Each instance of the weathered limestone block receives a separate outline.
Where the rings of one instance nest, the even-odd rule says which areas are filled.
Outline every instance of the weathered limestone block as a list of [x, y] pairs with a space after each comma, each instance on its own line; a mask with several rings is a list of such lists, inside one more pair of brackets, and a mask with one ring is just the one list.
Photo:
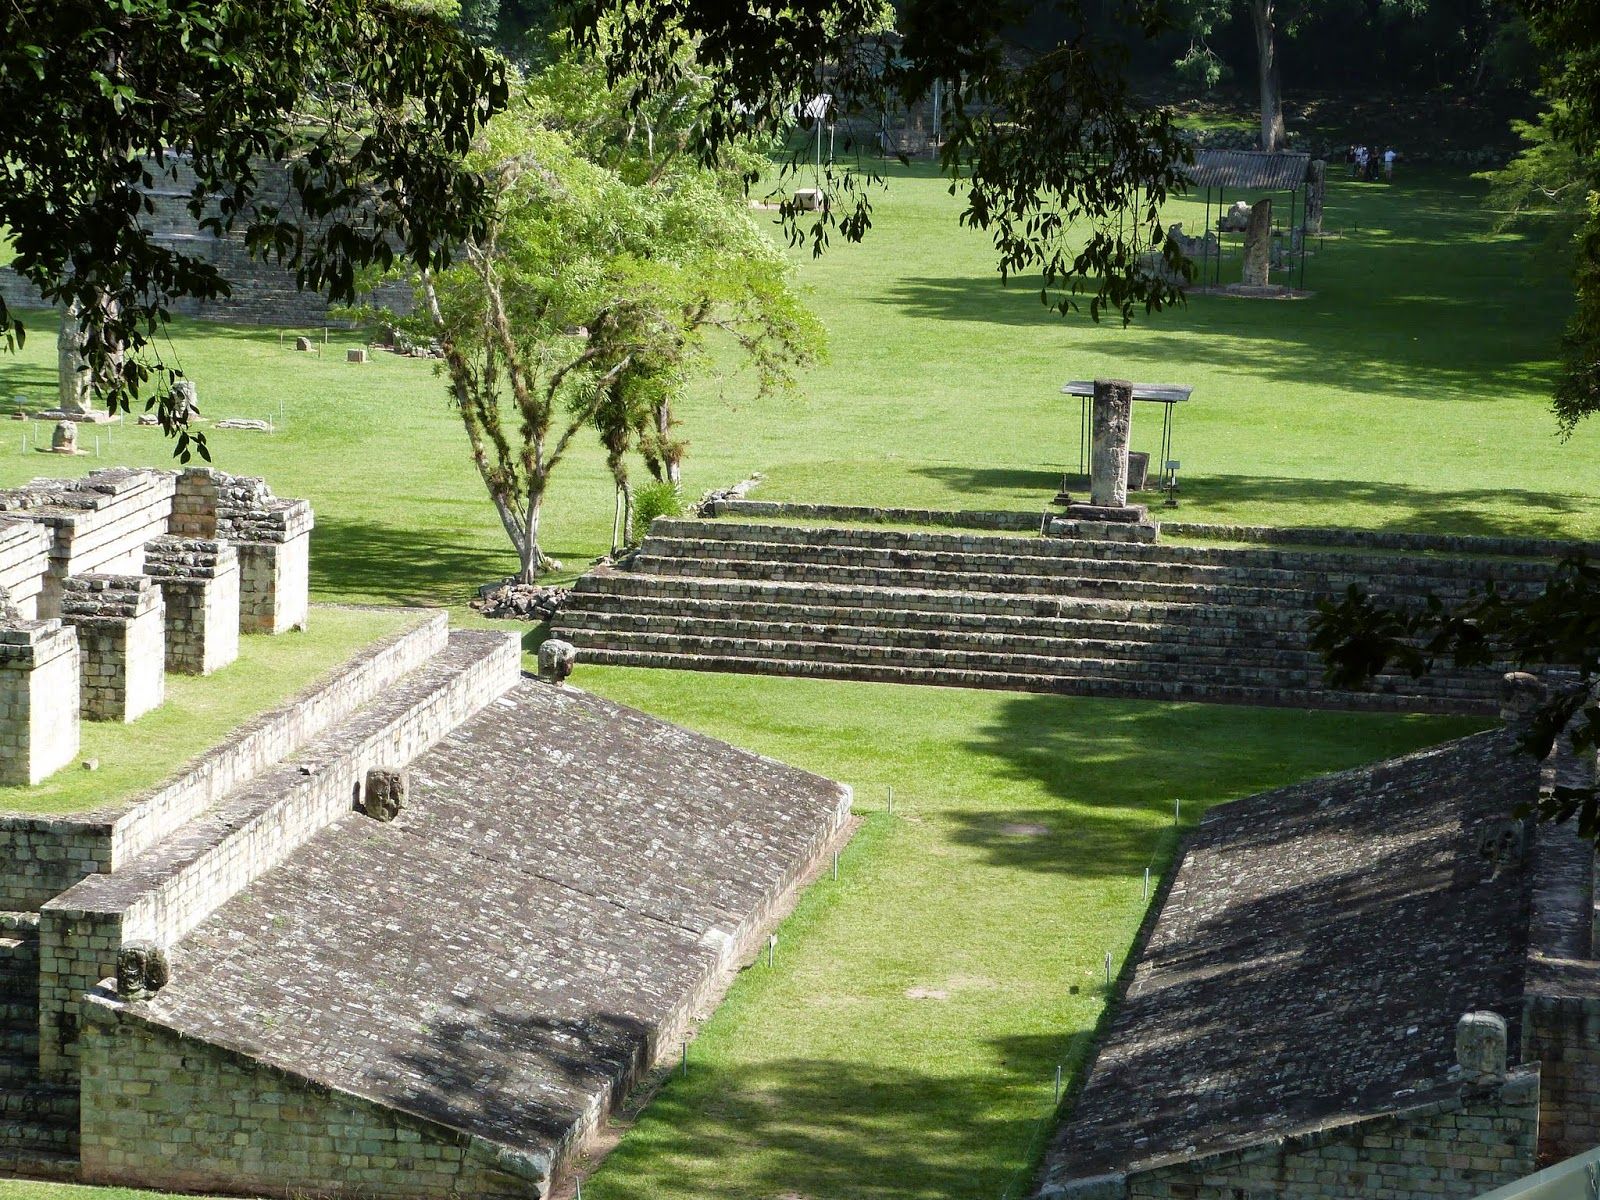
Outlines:
[[357, 807], [359, 811], [376, 820], [385, 822], [392, 821], [405, 805], [408, 791], [408, 774], [403, 769], [391, 768], [372, 768], [367, 771], [363, 790]]
[[237, 659], [239, 639], [239, 560], [232, 544], [219, 540], [167, 536], [152, 540], [146, 547], [144, 572], [160, 585], [166, 608], [166, 669], [180, 673], [205, 675]]
[[78, 630], [81, 677], [80, 705], [82, 716], [94, 720], [130, 722], [164, 702], [165, 658], [165, 605], [160, 588], [149, 577], [90, 574], [68, 579], [62, 601], [62, 620]]
[[1271, 248], [1272, 218], [1272, 202], [1269, 197], [1259, 201], [1251, 207], [1249, 221], [1244, 233], [1243, 268], [1243, 285], [1263, 288], [1268, 285]]
[[1475, 1082], [1492, 1082], [1504, 1079], [1507, 1067], [1507, 1029], [1504, 1018], [1490, 1010], [1465, 1013], [1458, 1022], [1456, 1032], [1456, 1055], [1464, 1080]]
[[307, 627], [309, 612], [309, 533], [304, 533], [283, 542], [239, 542], [235, 544], [240, 564], [240, 626], [243, 633], [276, 634]]
[[13, 619], [0, 623], [0, 783], [33, 785], [73, 760], [79, 749], [79, 658], [76, 631], [57, 620], [40, 621]]
[[1091, 505], [1104, 508], [1123, 508], [1127, 503], [1128, 461], [1133, 389], [1131, 382], [1120, 380], [1095, 380], [1092, 406]]
[[540, 644], [538, 651], [538, 671], [540, 679], [550, 683], [561, 683], [570, 676], [576, 661], [576, 649], [571, 643], [557, 639], [548, 639]]

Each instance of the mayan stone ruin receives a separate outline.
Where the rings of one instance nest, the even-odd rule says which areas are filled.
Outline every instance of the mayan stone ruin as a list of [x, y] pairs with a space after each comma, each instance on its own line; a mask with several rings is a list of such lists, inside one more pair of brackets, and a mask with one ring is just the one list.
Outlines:
[[[1, 1170], [38, 1177], [251, 1195], [344, 1194], [397, 1198], [548, 1196], [618, 1102], [677, 1046], [851, 830], [849, 789], [598, 699], [566, 685], [575, 653], [552, 641], [538, 655], [543, 680], [524, 676], [515, 634], [449, 630], [444, 613], [415, 609], [409, 623], [147, 790], [60, 818], [0, 812]], [[81, 720], [131, 722], [162, 704], [165, 672], [215, 672], [237, 655], [240, 636], [278, 634], [307, 624], [309, 505], [275, 497], [263, 482], [216, 472], [117, 469], [0, 492], [0, 569], [7, 605], [0, 629], [4, 783], [33, 784], [77, 759]]]

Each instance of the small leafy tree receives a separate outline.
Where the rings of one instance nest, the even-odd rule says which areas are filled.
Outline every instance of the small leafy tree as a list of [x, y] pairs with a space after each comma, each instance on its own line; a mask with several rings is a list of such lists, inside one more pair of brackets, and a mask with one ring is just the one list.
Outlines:
[[531, 582], [551, 565], [539, 536], [551, 476], [586, 427], [599, 430], [615, 479], [626, 489], [626, 455], [637, 447], [664, 478], [676, 473], [682, 444], [658, 432], [672, 425], [671, 400], [688, 380], [734, 354], [751, 365], [763, 391], [792, 385], [791, 369], [818, 353], [822, 333], [790, 287], [788, 261], [752, 220], [747, 205], [689, 157], [673, 172], [636, 181], [594, 159], [538, 81], [520, 91], [512, 109], [491, 123], [468, 162], [488, 182], [495, 215], [482, 237], [469, 240], [458, 265], [423, 275], [419, 284], [419, 322], [443, 349], [443, 365], [477, 468], [519, 559], [519, 578]]

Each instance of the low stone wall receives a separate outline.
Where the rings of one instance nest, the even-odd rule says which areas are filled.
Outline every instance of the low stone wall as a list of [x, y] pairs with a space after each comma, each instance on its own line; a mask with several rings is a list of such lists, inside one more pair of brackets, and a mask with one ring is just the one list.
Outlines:
[[33, 911], [87, 876], [122, 865], [205, 810], [240, 783], [286, 757], [323, 730], [382, 693], [397, 680], [440, 652], [446, 644], [448, 619], [443, 611], [429, 614], [418, 626], [389, 635], [360, 653], [333, 678], [318, 682], [284, 705], [241, 726], [226, 742], [206, 752], [172, 779], [127, 803], [71, 817], [44, 817], [0, 814], [0, 910]]
[[45, 527], [28, 520], [13, 519], [0, 522], [0, 589], [20, 615], [26, 618], [37, 618], [39, 601], [48, 568], [52, 537]]
[[[86, 1183], [270, 1196], [298, 1195], [371, 1197], [375, 1200], [435, 1200], [438, 1196], [525, 1197], [545, 1195], [547, 1163], [424, 1119], [272, 1069], [245, 1053], [177, 1036], [142, 1020], [130, 1007], [100, 995], [86, 1005], [80, 1151], [82, 1180]], [[171, 1120], [174, 1110], [186, 1114], [182, 1121]]]
[[1533, 1171], [1539, 1115], [1539, 1069], [1534, 1067], [1515, 1070], [1499, 1086], [1459, 1088], [1442, 1097], [1380, 1117], [1273, 1139], [1262, 1144], [1155, 1167], [1127, 1177], [1111, 1177], [1043, 1195], [1068, 1200], [1252, 1200], [1289, 1195], [1299, 1200], [1443, 1200], [1469, 1200]]
[[516, 683], [520, 676], [520, 645], [514, 634], [471, 631], [455, 633], [446, 652], [387, 694], [364, 719], [306, 746], [308, 763], [274, 767], [164, 843], [114, 873], [90, 876], [41, 907], [40, 1066], [46, 1078], [68, 1081], [75, 1071], [78, 997], [115, 972], [117, 951], [129, 941], [173, 945], [209, 914], [351, 808], [367, 769], [376, 766], [403, 766]]

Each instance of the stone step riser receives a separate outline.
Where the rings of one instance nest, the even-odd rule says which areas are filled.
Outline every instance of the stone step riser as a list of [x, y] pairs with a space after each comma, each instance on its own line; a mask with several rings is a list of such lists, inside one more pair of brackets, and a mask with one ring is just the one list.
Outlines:
[[1426, 697], [1408, 693], [1345, 693], [1315, 689], [1229, 688], [1170, 681], [1157, 684], [1096, 678], [1091, 679], [975, 671], [945, 671], [878, 665], [845, 664], [775, 659], [761, 660], [614, 650], [592, 650], [579, 654], [585, 662], [668, 669], [764, 674], [1046, 693], [1124, 699], [1233, 703], [1279, 707], [1307, 707], [1357, 711], [1426, 712], [1489, 715], [1495, 711], [1495, 702], [1471, 697]]
[[1298, 570], [1358, 571], [1370, 574], [1421, 574], [1440, 579], [1476, 580], [1485, 576], [1539, 582], [1547, 575], [1549, 563], [1524, 559], [1451, 557], [1425, 554], [1374, 554], [1357, 549], [1337, 550], [1198, 546], [1172, 542], [1132, 543], [1015, 534], [1011, 535], [867, 529], [835, 526], [784, 526], [723, 520], [712, 521], [662, 520], [652, 526], [651, 537], [849, 548], [1092, 559], [1111, 561], [1245, 566]]
[[556, 633], [580, 646], [609, 644], [616, 636], [630, 634], [683, 635], [883, 647], [905, 651], [960, 650], [1070, 658], [1095, 656], [1193, 666], [1209, 664], [1321, 671], [1323, 659], [1300, 641], [1296, 644], [1270, 644], [1246, 637], [1212, 643], [1181, 636], [1159, 641], [1112, 636], [1092, 637], [1036, 636], [1009, 630], [979, 631], [923, 629], [823, 622], [721, 619], [681, 615], [596, 614], [579, 611], [563, 613]]
[[1194, 620], [1230, 624], [1242, 630], [1304, 629], [1312, 616], [1312, 609], [1282, 610], [1257, 606], [1242, 608], [1218, 604], [1157, 603], [1064, 596], [1032, 596], [843, 585], [750, 581], [649, 574], [614, 573], [583, 576], [574, 587], [568, 605], [576, 612], [597, 596], [628, 598], [647, 597], [659, 603], [683, 600], [844, 607], [875, 611], [910, 612], [978, 618], [994, 617], [1101, 620], [1185, 624]]
[[[1129, 583], [1203, 585], [1215, 588], [1263, 588], [1316, 595], [1342, 592], [1355, 583], [1372, 592], [1399, 597], [1422, 597], [1432, 593], [1448, 600], [1462, 600], [1475, 588], [1481, 589], [1488, 576], [1463, 580], [1432, 576], [1420, 571], [1370, 571], [1343, 567], [1323, 570], [1110, 561], [1011, 555], [982, 555], [892, 550], [863, 550], [757, 543], [651, 538], [644, 543], [638, 561], [666, 559], [721, 563], [761, 563], [788, 566], [801, 565], [851, 571], [905, 571], [978, 578], [1021, 577], [1072, 581], [1113, 580]], [[1519, 592], [1529, 585], [1514, 579], [1495, 576], [1503, 587]]]
[[[1013, 653], [948, 650], [900, 650], [871, 646], [685, 635], [620, 633], [608, 638], [604, 647], [579, 648], [579, 657], [589, 659], [590, 649], [638, 651], [648, 654], [733, 659], [796, 661], [872, 666], [905, 667], [925, 670], [1102, 679], [1154, 685], [1175, 682], [1207, 687], [1276, 689], [1288, 692], [1322, 688], [1320, 669], [1285, 669], [1164, 663], [1103, 657], [1047, 657]], [[1435, 675], [1421, 681], [1404, 680], [1405, 690], [1417, 695], [1491, 698], [1497, 694], [1497, 674], [1487, 673], [1481, 676]]]
[[0, 1148], [21, 1151], [43, 1151], [61, 1154], [73, 1153], [78, 1147], [78, 1129], [75, 1124], [65, 1123], [56, 1124], [39, 1121], [24, 1121], [0, 1120]]
[[1318, 596], [1343, 593], [1345, 583], [1322, 591], [1290, 591], [1272, 588], [1132, 581], [1117, 578], [1047, 577], [1021, 575], [979, 575], [906, 569], [833, 567], [812, 563], [698, 559], [640, 554], [631, 561], [637, 573], [761, 582], [780, 582], [878, 588], [908, 588], [916, 590], [1148, 602], [1226, 604], [1310, 608]]

